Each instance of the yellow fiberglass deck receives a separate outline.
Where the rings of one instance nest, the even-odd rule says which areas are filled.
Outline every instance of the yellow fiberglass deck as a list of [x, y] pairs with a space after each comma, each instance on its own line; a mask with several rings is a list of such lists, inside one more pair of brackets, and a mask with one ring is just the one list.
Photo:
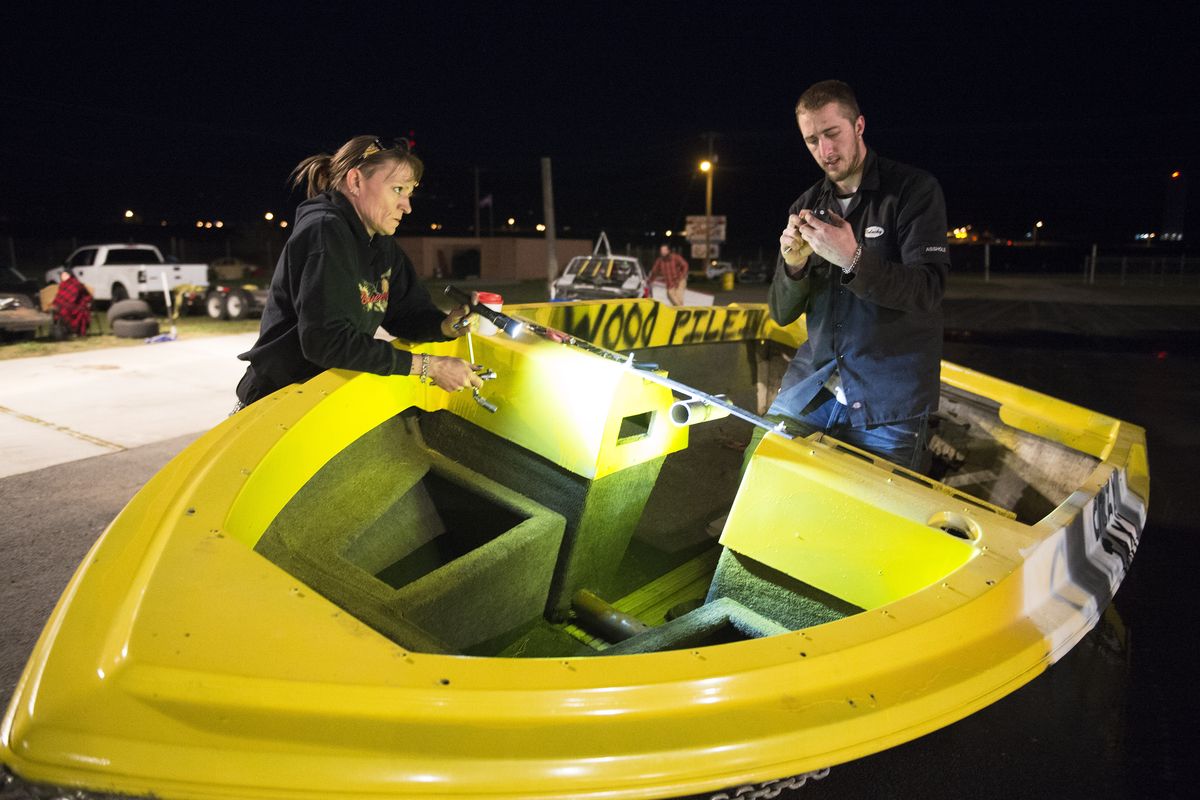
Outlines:
[[[936, 436], [942, 458], [936, 476], [916, 475], [822, 435], [767, 434], [742, 479], [737, 476], [749, 424], [730, 418], [679, 428], [670, 421], [673, 391], [631, 367], [537, 337], [473, 337], [474, 358], [498, 373], [484, 391], [498, 412], [410, 380], [331, 371], [252, 405], [202, 436], [145, 485], [96, 543], [57, 603], [0, 726], [0, 761], [20, 780], [101, 792], [174, 798], [677, 796], [801, 773], [866, 756], [947, 725], [1016, 690], [1055, 662], [1093, 627], [1129, 568], [1145, 518], [1149, 481], [1143, 429], [945, 362]], [[669, 376], [761, 411], [803, 329], [774, 327], [761, 306], [677, 310], [638, 300], [507, 307], [516, 316], [657, 363]], [[595, 595], [617, 624], [588, 629], [581, 599]], [[421, 347], [432, 353], [467, 355], [461, 341]]]

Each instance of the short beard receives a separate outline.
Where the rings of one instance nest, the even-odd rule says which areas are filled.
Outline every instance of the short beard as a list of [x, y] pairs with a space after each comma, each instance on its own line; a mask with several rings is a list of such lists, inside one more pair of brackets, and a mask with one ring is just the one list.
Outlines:
[[832, 173], [827, 169], [825, 169], [825, 174], [830, 181], [836, 183], [843, 181], [859, 172], [862, 168], [865, 158], [862, 147], [856, 147], [854, 157], [844, 171], [839, 174]]

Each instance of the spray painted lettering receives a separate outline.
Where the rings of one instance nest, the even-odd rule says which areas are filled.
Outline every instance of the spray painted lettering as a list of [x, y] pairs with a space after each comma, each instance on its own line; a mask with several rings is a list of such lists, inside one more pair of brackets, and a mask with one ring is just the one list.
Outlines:
[[723, 307], [680, 309], [667, 308], [655, 303], [605, 303], [592, 305], [572, 305], [561, 308], [561, 317], [551, 324], [572, 335], [612, 350], [622, 350], [717, 341], [739, 341], [761, 337], [766, 314], [764, 309], [729, 308]]

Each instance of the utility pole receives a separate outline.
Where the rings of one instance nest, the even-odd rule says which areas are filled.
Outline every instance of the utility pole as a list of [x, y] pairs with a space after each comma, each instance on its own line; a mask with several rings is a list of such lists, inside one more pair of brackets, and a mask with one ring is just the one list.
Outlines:
[[712, 211], [713, 181], [716, 163], [716, 157], [714, 153], [714, 140], [717, 135], [713, 132], [706, 132], [705, 136], [708, 144], [708, 158], [700, 167], [706, 173], [705, 230], [705, 271], [707, 272], [708, 265], [713, 260], [711, 247], [712, 227]]
[[476, 165], [474, 168], [474, 234], [476, 238], [481, 238], [480, 219], [480, 196], [479, 169]]
[[553, 195], [551, 161], [550, 157], [541, 157], [541, 166], [542, 187], [543, 195], [543, 210], [547, 257], [547, 272], [549, 285], [553, 284], [557, 276], [558, 267], [556, 249], [556, 228]]

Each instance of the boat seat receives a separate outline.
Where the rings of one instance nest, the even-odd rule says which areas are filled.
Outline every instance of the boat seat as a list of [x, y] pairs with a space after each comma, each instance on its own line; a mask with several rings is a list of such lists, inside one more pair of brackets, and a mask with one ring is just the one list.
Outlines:
[[420, 416], [420, 431], [428, 446], [457, 463], [483, 474], [562, 515], [567, 522], [546, 609], [546, 617], [557, 622], [566, 619], [572, 595], [581, 588], [607, 588], [615, 577], [666, 457], [658, 456], [595, 480], [577, 475], [522, 447], [475, 426], [453, 414], [444, 411]]
[[350, 613], [404, 647], [421, 652], [457, 653], [499, 636], [540, 615], [546, 603], [566, 521], [559, 514], [423, 446], [418, 432], [398, 416], [370, 431], [333, 458], [287, 504], [260, 539], [256, 550]]

